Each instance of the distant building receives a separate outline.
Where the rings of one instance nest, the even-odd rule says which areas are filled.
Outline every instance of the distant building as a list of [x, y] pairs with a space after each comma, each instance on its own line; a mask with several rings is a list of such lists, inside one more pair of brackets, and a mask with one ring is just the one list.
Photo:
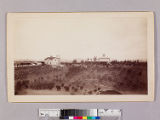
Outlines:
[[92, 62], [105, 63], [110, 63], [111, 62], [109, 57], [106, 57], [104, 53], [102, 56], [103, 57], [97, 57], [99, 58], [95, 57], [93, 59], [89, 58], [88, 57], [87, 62]]
[[54, 67], [60, 66], [60, 58], [58, 57], [49, 56], [51, 57], [47, 57], [44, 61], [45, 64], [48, 65], [52, 65]]
[[96, 59], [96, 63], [106, 66], [111, 65], [111, 62], [110, 58], [105, 56], [105, 54], [103, 54], [102, 57], [100, 57]]
[[99, 62], [105, 62], [110, 63], [110, 58], [108, 57], [103, 56], [99, 58], [96, 60]]
[[93, 62], [93, 59], [92, 58], [88, 58], [87, 61], [89, 62]]
[[34, 66], [38, 66], [42, 65], [42, 63], [38, 61], [29, 61], [25, 60], [27, 61], [14, 61], [14, 67], [25, 67]]

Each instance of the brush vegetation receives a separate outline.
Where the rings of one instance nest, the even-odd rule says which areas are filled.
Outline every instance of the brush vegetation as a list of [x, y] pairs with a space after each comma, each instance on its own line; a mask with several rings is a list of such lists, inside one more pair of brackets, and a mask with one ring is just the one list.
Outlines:
[[110, 65], [105, 66], [103, 65], [92, 64], [82, 63], [84, 64], [79, 66], [69, 65], [64, 65], [63, 67], [55, 68], [51, 67], [53, 66], [46, 65], [36, 66], [20, 67], [16, 67], [15, 70], [15, 93], [16, 95], [27, 94], [34, 94], [31, 92], [27, 92], [27, 90], [31, 90], [35, 92], [40, 90], [44, 90], [51, 91], [48, 93], [41, 93], [44, 94], [55, 94], [56, 91], [59, 94], [67, 94], [76, 95], [81, 94], [85, 95], [94, 94], [100, 95], [101, 94], [147, 94], [147, 63], [145, 62], [133, 61], [121, 61], [123, 62], [116, 61], [112, 61]]

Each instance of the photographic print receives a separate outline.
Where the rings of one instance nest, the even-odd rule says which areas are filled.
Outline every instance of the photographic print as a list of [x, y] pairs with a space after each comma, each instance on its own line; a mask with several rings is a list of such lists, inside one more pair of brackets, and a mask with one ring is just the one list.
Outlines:
[[154, 96], [154, 18], [152, 12], [83, 12], [81, 13], [8, 13], [7, 18], [7, 66], [8, 88], [8, 97], [10, 102], [89, 102], [122, 101], [152, 101]]

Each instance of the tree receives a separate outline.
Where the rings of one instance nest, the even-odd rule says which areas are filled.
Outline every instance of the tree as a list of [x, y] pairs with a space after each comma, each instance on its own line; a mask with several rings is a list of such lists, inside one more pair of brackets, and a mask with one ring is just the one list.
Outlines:
[[77, 60], [75, 58], [72, 63], [77, 63]]

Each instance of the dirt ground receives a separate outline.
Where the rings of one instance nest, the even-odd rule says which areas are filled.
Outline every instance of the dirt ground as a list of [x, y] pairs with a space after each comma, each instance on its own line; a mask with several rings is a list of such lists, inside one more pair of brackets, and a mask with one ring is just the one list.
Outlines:
[[119, 94], [147, 94], [147, 63], [143, 63], [139, 62], [140, 63], [132, 63], [128, 64], [122, 63], [112, 63], [114, 64], [108, 66], [96, 65], [87, 65], [87, 67], [81, 66], [72, 66], [74, 65], [68, 66], [66, 65], [60, 68], [52, 68], [54, 67], [48, 65], [38, 66], [21, 67], [15, 68], [15, 94], [18, 95], [92, 95]]

